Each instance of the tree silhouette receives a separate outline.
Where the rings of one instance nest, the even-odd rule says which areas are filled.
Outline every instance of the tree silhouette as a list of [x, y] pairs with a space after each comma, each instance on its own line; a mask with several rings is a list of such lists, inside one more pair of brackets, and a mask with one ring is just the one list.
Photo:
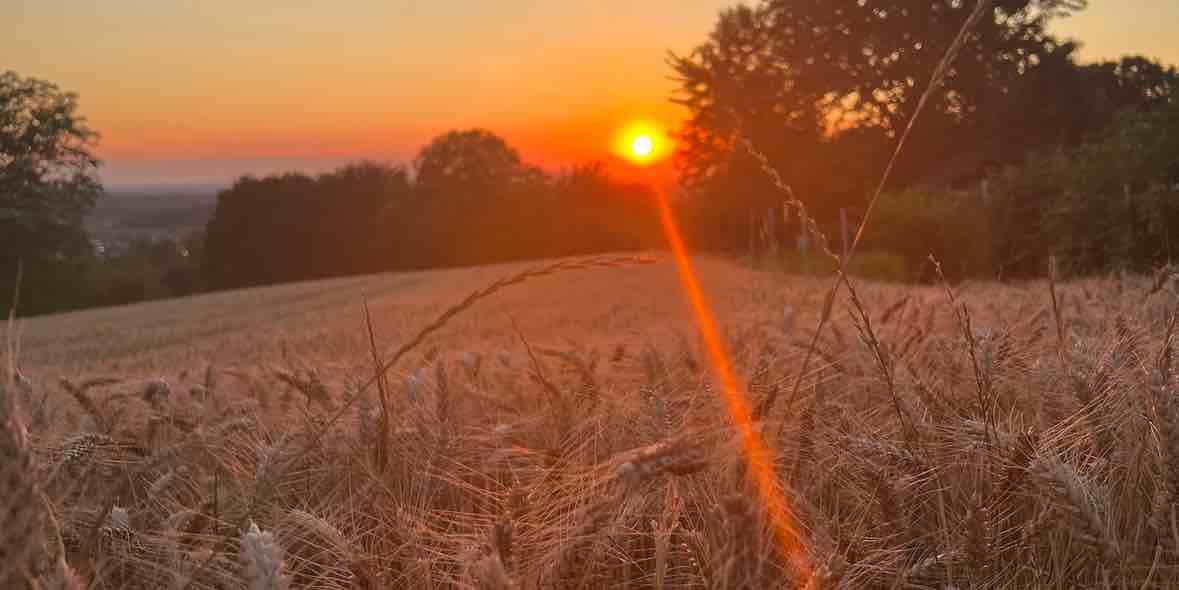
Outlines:
[[447, 132], [428, 144], [414, 163], [418, 174], [412, 181], [403, 167], [366, 163], [352, 164], [315, 178], [295, 173], [260, 178], [244, 177], [219, 195], [217, 208], [206, 229], [203, 258], [205, 282], [213, 288], [228, 288], [378, 271], [439, 267], [655, 247], [662, 243], [649, 187], [616, 181], [598, 164], [576, 166], [552, 177], [522, 161], [517, 152], [501, 138], [486, 130]]
[[90, 245], [82, 224], [84, 215], [103, 191], [95, 173], [99, 163], [91, 151], [98, 137], [77, 113], [77, 97], [48, 82], [22, 77], [11, 71], [0, 73], [0, 301], [9, 306], [18, 261], [23, 261], [25, 270], [22, 301], [33, 310], [52, 307], [74, 273], [63, 262], [89, 252]]
[[416, 185], [424, 197], [443, 195], [453, 198], [473, 200], [501, 195], [519, 185], [543, 180], [543, 173], [523, 163], [518, 152], [499, 136], [484, 128], [449, 132], [434, 139], [420, 151], [414, 162]]
[[397, 231], [393, 224], [412, 225], [404, 214], [411, 206], [411, 189], [407, 172], [403, 167], [361, 162], [315, 177], [294, 173], [263, 178], [242, 177], [229, 189], [219, 194], [217, 208], [207, 227], [204, 258], [206, 280], [214, 288], [237, 287], [378, 271], [395, 266], [405, 256], [399, 251], [407, 247], [403, 232]]
[[548, 179], [542, 171], [523, 162], [518, 152], [499, 136], [484, 128], [448, 132], [434, 139], [422, 149], [414, 162], [416, 190], [421, 200], [420, 223], [414, 229], [420, 239], [432, 242], [434, 246], [427, 256], [432, 265], [448, 265], [484, 263], [521, 257], [527, 241], [514, 225], [521, 217], [535, 214]]
[[[691, 114], [681, 133], [679, 158], [687, 188], [693, 191], [700, 219], [717, 221], [719, 242], [732, 241], [733, 228], [750, 209], [761, 209], [781, 200], [736, 139], [743, 135], [767, 158], [819, 217], [830, 218], [839, 207], [859, 205], [879, 172], [898, 132], [908, 121], [935, 68], [974, 4], [955, 0], [764, 0], [753, 7], [742, 6], [722, 13], [709, 39], [688, 55], [670, 57], [678, 82], [677, 98]], [[1083, 1], [1007, 0], [995, 3], [990, 17], [973, 30], [943, 85], [936, 92], [894, 177], [897, 187], [946, 174], [948, 167], [978, 173], [996, 158], [1020, 157], [1030, 146], [994, 112], [1012, 113], [1021, 108], [1011, 102], [1037, 97], [1023, 86], [1030, 80], [1050, 80], [1046, 72], [1072, 66], [1073, 47], [1048, 35], [1047, 26], [1053, 16], [1085, 7]], [[1034, 130], [1032, 136], [1056, 139], [1058, 129]], [[1018, 142], [1019, 150], [1007, 150], [1009, 142]]]

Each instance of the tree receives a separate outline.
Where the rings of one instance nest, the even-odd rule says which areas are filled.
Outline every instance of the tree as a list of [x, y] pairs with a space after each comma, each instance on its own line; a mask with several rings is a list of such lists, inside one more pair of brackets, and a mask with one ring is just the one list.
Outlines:
[[434, 139], [422, 149], [415, 160], [416, 184], [424, 196], [433, 197], [444, 195], [460, 199], [477, 199], [500, 194], [517, 186], [543, 179], [543, 172], [523, 163], [518, 152], [499, 136], [484, 129], [469, 129], [462, 131], [452, 131]]
[[774, 188], [757, 162], [747, 154], [738, 136], [746, 138], [800, 194], [813, 194], [824, 175], [819, 167], [824, 158], [823, 123], [816, 105], [829, 90], [828, 74], [817, 66], [805, 71], [777, 59], [782, 31], [774, 23], [765, 7], [738, 6], [722, 13], [710, 38], [687, 57], [670, 57], [679, 83], [679, 94], [672, 100], [688, 108], [689, 119], [679, 132], [677, 162], [681, 170], [681, 182], [690, 190], [681, 206], [685, 220], [700, 245], [729, 250], [738, 249], [747, 237], [747, 214], [750, 209], [761, 211], [780, 203], [784, 196]]
[[1174, 66], [1166, 66], [1157, 61], [1141, 56], [1128, 56], [1116, 61], [1109, 61], [1088, 65], [1083, 68], [1086, 103], [1093, 117], [1099, 120], [1102, 128], [1123, 111], [1148, 112], [1162, 108], [1174, 102], [1179, 88], [1179, 73]]
[[[580, 165], [551, 177], [525, 162], [504, 140], [484, 130], [470, 130], [443, 134], [424, 148], [416, 161], [417, 177], [412, 183], [406, 168], [368, 163], [352, 164], [315, 178], [296, 173], [260, 178], [244, 177], [218, 195], [218, 205], [206, 229], [203, 257], [205, 285], [218, 289], [390, 270], [426, 268], [648, 248], [662, 243], [652, 194], [647, 186], [613, 180], [600, 164]], [[166, 272], [158, 282], [171, 289]]]
[[325, 263], [324, 274], [351, 274], [412, 267], [413, 247], [408, 234], [401, 228], [409, 224], [417, 207], [408, 171], [405, 167], [364, 162], [347, 165], [331, 173], [320, 176], [316, 184], [325, 196], [319, 200], [318, 230], [319, 242], [331, 259]]
[[203, 265], [206, 282], [213, 288], [227, 288], [355, 274], [408, 266], [406, 250], [411, 247], [401, 226], [410, 226], [411, 189], [405, 168], [362, 161], [316, 177], [293, 173], [262, 178], [244, 177], [218, 195], [218, 205], [207, 227]]
[[520, 231], [509, 231], [522, 216], [534, 213], [539, 202], [536, 197], [547, 192], [548, 177], [539, 169], [523, 162], [518, 152], [499, 136], [483, 128], [448, 132], [434, 139], [421, 150], [415, 161], [415, 189], [422, 203], [418, 213], [420, 222], [412, 230], [420, 243], [430, 242], [435, 246], [425, 253], [425, 261], [429, 266], [488, 263], [524, 256], [527, 241]]
[[[881, 170], [894, 140], [915, 112], [920, 95], [975, 3], [955, 0], [763, 0], [754, 7], [740, 7], [723, 12], [710, 38], [690, 54], [670, 58], [679, 86], [677, 98], [691, 114], [680, 134], [680, 162], [687, 187], [695, 194], [696, 206], [708, 212], [697, 216], [732, 226], [748, 212], [781, 201], [738, 139], [743, 136], [762, 154], [820, 217], [831, 216], [840, 206], [859, 205]], [[1071, 64], [1072, 45], [1062, 44], [1047, 33], [1047, 24], [1056, 15], [1085, 6], [1080, 0], [1001, 0], [972, 32], [941, 87], [936, 91], [894, 176], [897, 185], [911, 184], [959, 158], [979, 170], [992, 158], [1006, 155], [1003, 142], [1019, 137], [990, 114], [1010, 110], [1011, 96], [1033, 97], [1017, 90], [1039, 68]]]
[[22, 260], [25, 268], [22, 300], [26, 309], [45, 310], [61, 290], [61, 283], [70, 273], [62, 273], [61, 264], [89, 252], [90, 244], [82, 224], [84, 216], [103, 192], [96, 173], [99, 162], [92, 152], [98, 137], [77, 113], [77, 97], [46, 81], [22, 77], [10, 71], [0, 74], [0, 301], [9, 304], [17, 266]]
[[552, 197], [545, 200], [537, 218], [532, 223], [535, 243], [534, 250], [548, 256], [563, 256], [660, 247], [664, 244], [656, 207], [656, 197], [649, 187], [641, 184], [624, 182], [611, 177], [599, 161], [588, 164], [575, 166], [556, 175], [552, 182]]

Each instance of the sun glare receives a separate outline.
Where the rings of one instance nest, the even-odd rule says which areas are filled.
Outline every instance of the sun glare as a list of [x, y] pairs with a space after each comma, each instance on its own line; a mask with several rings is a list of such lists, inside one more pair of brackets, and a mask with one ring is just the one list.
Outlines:
[[653, 148], [653, 141], [649, 135], [640, 135], [633, 140], [631, 146], [631, 151], [633, 155], [639, 158], [645, 158], [650, 156]]
[[681, 280], [681, 284], [696, 318], [697, 327], [708, 358], [718, 379], [719, 392], [741, 443], [747, 469], [784, 557], [792, 563], [800, 576], [799, 587], [813, 588], [814, 572], [808, 558], [803, 529], [781, 485], [772, 454], [757, 429], [752, 406], [747, 390], [742, 387], [733, 371], [729, 355], [711, 309], [696, 276], [692, 261], [664, 192], [656, 192], [662, 226], [672, 252]]
[[613, 149], [615, 154], [628, 160], [634, 164], [642, 166], [655, 163], [666, 157], [671, 151], [671, 141], [658, 125], [647, 121], [633, 121], [622, 128], [616, 133]]

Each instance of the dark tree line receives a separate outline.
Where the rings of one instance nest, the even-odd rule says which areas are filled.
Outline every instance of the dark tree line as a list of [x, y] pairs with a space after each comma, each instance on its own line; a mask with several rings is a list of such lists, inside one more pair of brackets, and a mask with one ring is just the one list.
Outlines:
[[885, 196], [865, 237], [865, 248], [901, 256], [913, 272], [911, 278], [933, 278], [932, 268], [923, 262], [930, 253], [939, 259], [950, 276], [1042, 277], [1054, 255], [1061, 273], [1080, 275], [1125, 270], [1144, 273], [1179, 259], [1179, 100], [1149, 110], [1123, 112], [1102, 131], [1077, 146], [1033, 154], [1020, 163], [993, 171], [972, 191], [905, 190]]
[[660, 244], [651, 196], [646, 188], [614, 180], [598, 165], [581, 166], [553, 175], [525, 163], [503, 139], [482, 129], [446, 133], [423, 148], [410, 168], [362, 161], [316, 177], [295, 173], [261, 178], [244, 177], [219, 195], [217, 208], [206, 230], [204, 272], [210, 288], [227, 288], [391, 270], [431, 268], [653, 247]]
[[[689, 110], [689, 119], [680, 131], [680, 159], [687, 196], [682, 206], [700, 245], [738, 253], [748, 244], [748, 213], [780, 205], [784, 198], [739, 139], [744, 138], [768, 160], [830, 234], [839, 232], [834, 224], [839, 208], [861, 212], [893, 149], [897, 136], [912, 116], [933, 71], [976, 3], [953, 0], [765, 0], [723, 12], [708, 40], [689, 54], [670, 59], [678, 80], [677, 100]], [[966, 44], [919, 121], [892, 178], [889, 190], [963, 188], [1004, 167], [1020, 165], [1028, 156], [1078, 148], [1087, 138], [1099, 137], [1122, 112], [1150, 112], [1172, 103], [1179, 76], [1174, 68], [1137, 56], [1093, 65], [1077, 63], [1075, 42], [1048, 33], [1051, 19], [1085, 8], [1081, 0], [999, 0], [970, 34]]]

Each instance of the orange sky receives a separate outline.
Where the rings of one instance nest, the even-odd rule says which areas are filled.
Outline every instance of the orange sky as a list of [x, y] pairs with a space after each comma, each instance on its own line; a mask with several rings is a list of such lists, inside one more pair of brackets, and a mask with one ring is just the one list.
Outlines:
[[[432, 136], [450, 129], [482, 125], [504, 135], [530, 161], [548, 167], [607, 158], [612, 134], [629, 120], [641, 117], [673, 128], [682, 113], [666, 100], [672, 88], [665, 63], [667, 50], [684, 52], [705, 38], [719, 10], [734, 0], [360, 0], [261, 2], [242, 0], [106, 0], [98, 3], [63, 0], [6, 0], [0, 38], [3, 68], [52, 81], [81, 95], [82, 112], [103, 136], [99, 152], [108, 163], [103, 177], [112, 185], [169, 182], [224, 183], [240, 173], [298, 168], [316, 171], [357, 157], [404, 161]], [[1061, 23], [1059, 31], [1087, 41], [1086, 58], [1142, 52], [1179, 63], [1179, 43], [1167, 29], [1179, 20], [1179, 4], [1172, 0], [1094, 1], [1088, 13]]]

